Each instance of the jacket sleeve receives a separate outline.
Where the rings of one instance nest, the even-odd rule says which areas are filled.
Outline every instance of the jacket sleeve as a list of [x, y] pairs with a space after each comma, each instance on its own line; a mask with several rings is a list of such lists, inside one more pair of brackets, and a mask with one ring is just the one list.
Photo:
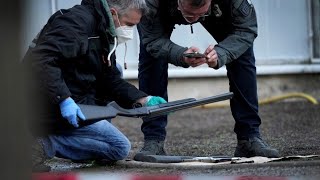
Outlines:
[[117, 67], [116, 68], [116, 63], [115, 58], [111, 58], [114, 59], [111, 67], [107, 67], [107, 64], [105, 68], [107, 68], [104, 73], [104, 79], [103, 83], [105, 87], [103, 89], [107, 90], [108, 97], [110, 97], [112, 101], [116, 101], [121, 107], [128, 108], [132, 108], [133, 104], [139, 99], [148, 96], [147, 94], [139, 90], [133, 85], [128, 82], [122, 78], [121, 79], [121, 74]]
[[40, 88], [46, 93], [50, 101], [56, 104], [60, 103], [64, 98], [71, 96], [71, 94], [63, 78], [61, 70], [62, 61], [67, 59], [71, 59], [81, 54], [85, 54], [87, 47], [87, 36], [85, 32], [82, 32], [85, 30], [84, 25], [80, 18], [77, 18], [72, 16], [61, 16], [57, 18], [52, 22], [44, 27], [43, 31], [40, 35], [38, 40], [36, 46], [30, 50], [31, 65], [39, 81]]
[[148, 53], [152, 55], [154, 58], [163, 60], [167, 61], [172, 64], [177, 65], [175, 66], [190, 67], [183, 60], [183, 54], [187, 49], [176, 44], [171, 41], [170, 38], [174, 25], [165, 29], [165, 25], [163, 21], [160, 16], [159, 7], [159, 2], [162, 0], [146, 0], [147, 4], [149, 8], [149, 13], [142, 17], [140, 22], [138, 25], [139, 35], [142, 43], [146, 49]]
[[217, 52], [219, 60], [218, 61], [218, 66], [215, 68], [218, 69], [224, 65], [229, 63], [241, 56], [247, 49], [253, 45], [253, 42], [257, 36], [257, 20], [255, 10], [250, 0], [231, 0], [232, 4], [231, 3], [232, 23], [233, 31], [229, 35], [229, 36], [215, 46], [215, 49]]

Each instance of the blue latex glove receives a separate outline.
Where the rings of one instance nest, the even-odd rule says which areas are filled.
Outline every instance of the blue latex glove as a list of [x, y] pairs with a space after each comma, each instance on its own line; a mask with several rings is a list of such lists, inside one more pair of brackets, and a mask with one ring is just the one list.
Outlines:
[[68, 120], [69, 123], [75, 127], [79, 127], [77, 118], [78, 116], [81, 120], [85, 120], [85, 117], [81, 111], [80, 107], [75, 103], [73, 99], [69, 97], [69, 98], [66, 99], [59, 104], [61, 112], [62, 117]]
[[152, 106], [164, 103], [167, 103], [167, 101], [161, 97], [155, 96], [149, 96], [147, 97], [147, 101], [145, 105], [146, 106]]

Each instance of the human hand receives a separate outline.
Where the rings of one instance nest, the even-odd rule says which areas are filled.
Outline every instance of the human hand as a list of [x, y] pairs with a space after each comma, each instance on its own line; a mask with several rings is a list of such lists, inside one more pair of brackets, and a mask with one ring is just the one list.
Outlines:
[[[185, 57], [184, 55], [183, 59], [188, 65], [192, 67], [196, 67], [201, 65], [205, 63], [206, 63], [206, 58], [193, 58]], [[190, 47], [186, 52], [185, 50], [184, 54], [189, 53], [199, 52], [200, 51], [199, 48], [193, 47], [194, 46]]]
[[160, 104], [167, 103], [167, 101], [161, 97], [157, 96], [148, 96], [146, 101], [145, 106], [152, 106]]
[[61, 112], [62, 117], [68, 120], [69, 123], [75, 127], [79, 127], [77, 118], [78, 116], [81, 120], [85, 120], [85, 117], [81, 111], [80, 107], [77, 105], [71, 97], [68, 97], [68, 98], [64, 100], [59, 104]]
[[[161, 97], [157, 96], [147, 96], [149, 97], [145, 97], [138, 100], [137, 102], [141, 103], [144, 106], [154, 106], [160, 104], [167, 103], [167, 101]], [[170, 113], [166, 115], [172, 114]]]
[[218, 56], [215, 50], [213, 45], [211, 45], [206, 49], [204, 54], [206, 55], [206, 60], [209, 67], [214, 68], [218, 65]]

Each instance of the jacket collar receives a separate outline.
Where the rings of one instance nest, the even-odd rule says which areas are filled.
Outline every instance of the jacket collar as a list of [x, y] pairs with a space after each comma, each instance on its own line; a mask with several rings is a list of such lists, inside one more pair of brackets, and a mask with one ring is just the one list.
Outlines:
[[99, 19], [99, 29], [105, 32], [113, 37], [116, 37], [115, 28], [115, 26], [109, 6], [106, 0], [82, 0], [81, 4], [84, 5], [88, 6], [93, 8], [97, 14]]

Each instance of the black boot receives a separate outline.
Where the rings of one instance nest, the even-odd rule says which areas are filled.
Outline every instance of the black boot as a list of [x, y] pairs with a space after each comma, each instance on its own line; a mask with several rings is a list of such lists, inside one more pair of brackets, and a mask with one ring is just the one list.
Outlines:
[[253, 137], [246, 140], [238, 140], [238, 142], [234, 155], [236, 157], [250, 157], [259, 156], [271, 158], [276, 158], [280, 157], [279, 152], [275, 149], [272, 148], [264, 142], [261, 138], [262, 137]]
[[164, 149], [164, 141], [150, 140], [146, 140], [144, 143], [144, 145], [140, 151], [134, 156], [134, 160], [139, 161], [144, 161], [144, 156], [149, 155], [166, 155], [166, 153]]
[[44, 162], [48, 159], [46, 155], [45, 154], [43, 147], [39, 141], [38, 140], [34, 140], [32, 144], [32, 172], [48, 172], [52, 169], [50, 167], [44, 164]]

